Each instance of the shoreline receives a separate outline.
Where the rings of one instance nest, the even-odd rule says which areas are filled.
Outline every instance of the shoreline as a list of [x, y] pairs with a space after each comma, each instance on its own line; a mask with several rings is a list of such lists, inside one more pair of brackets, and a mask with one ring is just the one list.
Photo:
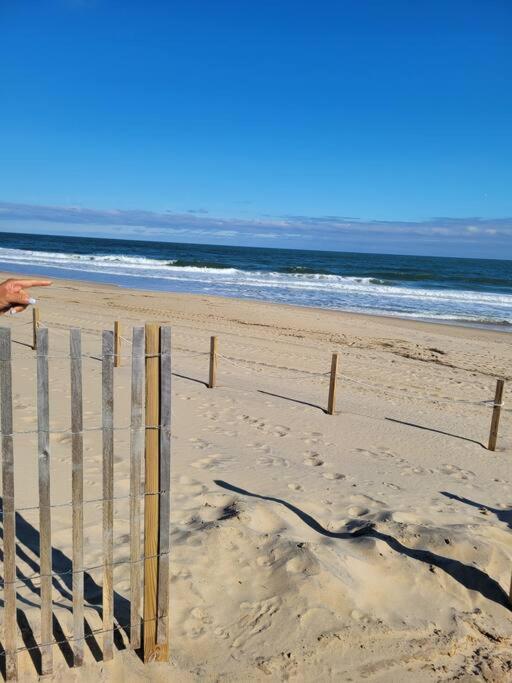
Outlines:
[[[96, 279], [64, 278], [48, 276], [53, 282], [69, 284], [78, 283], [84, 286], [109, 288], [126, 292], [157, 294], [163, 296], [189, 298], [194, 301], [203, 301], [209, 299], [216, 301], [231, 302], [253, 306], [268, 306], [289, 309], [300, 312], [312, 311], [324, 315], [349, 317], [353, 316], [362, 320], [381, 321], [386, 324], [411, 326], [411, 329], [423, 326], [433, 326], [441, 329], [445, 328], [452, 333], [456, 330], [465, 330], [471, 333], [476, 331], [489, 334], [512, 335], [512, 325], [483, 324], [445, 320], [438, 320], [426, 318], [417, 318], [381, 313], [372, 313], [331, 308], [327, 308], [282, 302], [277, 302], [248, 297], [231, 297], [215, 294], [206, 294], [191, 292], [135, 287]], [[44, 276], [44, 268], [39, 271], [14, 271], [0, 270], [0, 277], [4, 279], [15, 277], [39, 277]]]

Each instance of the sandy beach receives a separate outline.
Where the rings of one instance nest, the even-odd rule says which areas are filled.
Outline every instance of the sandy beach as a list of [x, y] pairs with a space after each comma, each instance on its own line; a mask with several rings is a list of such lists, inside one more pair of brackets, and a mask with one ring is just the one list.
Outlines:
[[[82, 670], [68, 668], [65, 647], [54, 647], [58, 680], [189, 681], [354, 681], [397, 683], [404, 681], [511, 681], [512, 614], [508, 598], [512, 568], [512, 384], [507, 381], [497, 451], [487, 451], [491, 407], [497, 377], [512, 380], [512, 336], [508, 333], [206, 296], [139, 291], [98, 284], [61, 280], [36, 293], [43, 323], [50, 327], [51, 424], [55, 430], [69, 427], [68, 327], [81, 327], [85, 352], [95, 355], [101, 348], [100, 332], [119, 320], [128, 339], [132, 328], [150, 321], [173, 327], [173, 420], [170, 611], [171, 619], [170, 664], [144, 667], [128, 648], [116, 653], [112, 663], [94, 662], [102, 640], [91, 638]], [[58, 551], [63, 576], [54, 583], [54, 613], [64, 633], [71, 633], [70, 595], [71, 522], [70, 513], [70, 436], [52, 435], [52, 505], [53, 545]], [[35, 355], [32, 349], [30, 313], [2, 317], [0, 325], [13, 327], [15, 430], [35, 429]], [[129, 432], [119, 430], [115, 439], [115, 561], [128, 560]], [[24, 434], [15, 439], [16, 507], [25, 509], [37, 504], [37, 434]], [[85, 509], [85, 560], [98, 590], [101, 585], [101, 502], [90, 502]], [[37, 573], [37, 510], [25, 510], [18, 528], [22, 577]], [[85, 438], [86, 499], [101, 499], [101, 435], [91, 431]], [[101, 366], [93, 357], [85, 362], [85, 426], [100, 424]], [[124, 364], [115, 371], [115, 420], [120, 426], [129, 423], [130, 346], [123, 342]], [[19, 583], [18, 602], [38, 641], [38, 581]], [[338, 351], [340, 361], [336, 416], [325, 414], [331, 354]], [[118, 614], [127, 614], [130, 566], [120, 563], [115, 572]], [[218, 387], [207, 389], [209, 336], [219, 336]], [[19, 659], [26, 681], [35, 679], [33, 659], [26, 652]], [[93, 604], [86, 615], [93, 630], [102, 624]], [[120, 630], [118, 646], [127, 640]]]

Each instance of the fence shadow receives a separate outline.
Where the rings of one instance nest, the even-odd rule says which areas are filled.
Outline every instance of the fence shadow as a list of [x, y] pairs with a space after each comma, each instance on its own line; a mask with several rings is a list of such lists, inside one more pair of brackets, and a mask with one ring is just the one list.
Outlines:
[[455, 494], [446, 491], [442, 491], [439, 493], [448, 498], [460, 502], [486, 512], [490, 512], [495, 515], [498, 520], [507, 524], [507, 525], [512, 530], [512, 508], [494, 508], [485, 504], [474, 501], [465, 497], [461, 497]]
[[196, 383], [200, 384], [208, 388], [208, 382], [187, 376], [179, 373], [173, 372], [171, 376], [176, 377], [183, 379]]
[[15, 344], [28, 348], [32, 350], [33, 348], [32, 344], [24, 342], [18, 340], [12, 339], [12, 343]]
[[301, 400], [275, 393], [259, 389], [257, 391], [258, 393], [277, 398], [287, 401], [303, 405], [314, 408], [320, 410], [324, 413], [327, 413], [327, 410], [323, 407], [317, 404]]
[[[17, 603], [40, 611], [40, 588], [37, 577], [40, 571], [39, 557], [40, 539], [39, 531], [17, 511], [15, 515], [16, 531], [16, 557]], [[59, 608], [72, 612], [72, 590], [73, 568], [71, 559], [60, 550], [52, 547], [52, 588], [70, 605], [64, 605], [59, 601]], [[40, 645], [37, 641], [29, 619], [22, 608], [18, 606], [16, 613], [18, 629], [21, 634], [24, 646], [28, 651], [38, 675], [42, 674]], [[114, 617], [115, 621], [113, 635], [115, 645], [119, 651], [126, 647], [121, 631], [129, 638], [130, 610], [130, 601], [114, 591]], [[94, 609], [102, 617], [102, 587], [94, 579], [88, 571], [84, 571], [84, 606]], [[57, 617], [53, 613], [52, 620], [53, 638], [68, 666], [72, 668], [74, 664], [73, 649]], [[102, 650], [89, 622], [84, 617], [84, 640], [95, 660], [100, 662], [103, 658]], [[0, 644], [0, 673], [5, 680], [5, 650]], [[18, 560], [30, 568], [31, 574], [25, 574], [18, 565]], [[21, 593], [21, 586], [25, 587], [23, 592], [34, 594], [35, 602]], [[0, 496], [0, 520], [3, 514], [3, 502]], [[3, 521], [0, 521], [0, 538], [3, 538]], [[4, 587], [3, 575], [0, 579], [0, 588]], [[3, 552], [0, 550], [0, 558], [3, 563]], [[4, 602], [2, 598], [0, 605], [3, 610]]]
[[398, 553], [428, 565], [437, 567], [467, 589], [480, 593], [485, 598], [511, 610], [507, 594], [495, 579], [491, 578], [488, 574], [474, 566], [465, 564], [461, 561], [446, 557], [430, 551], [407, 547], [391, 535], [378, 531], [371, 523], [365, 527], [356, 527], [355, 532], [333, 532], [326, 529], [310, 515], [287, 501], [277, 498], [254, 493], [221, 480], [214, 480], [217, 485], [234, 493], [280, 504], [296, 515], [307, 525], [316, 532], [323, 536], [343, 540], [353, 539], [363, 535], [367, 538], [371, 538], [385, 542], [391, 549]]
[[481, 442], [477, 440], [466, 437], [430, 427], [396, 419], [395, 418], [385, 417], [385, 420], [395, 423], [416, 428], [422, 430], [431, 432], [436, 433], [458, 439], [478, 445], [487, 450], [486, 446]]

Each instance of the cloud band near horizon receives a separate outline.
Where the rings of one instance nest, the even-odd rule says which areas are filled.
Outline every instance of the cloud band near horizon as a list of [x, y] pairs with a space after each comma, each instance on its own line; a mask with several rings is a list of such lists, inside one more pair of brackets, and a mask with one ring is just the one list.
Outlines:
[[[512, 250], [512, 217], [494, 218], [470, 217], [466, 218], [440, 217], [419, 221], [368, 220], [338, 216], [305, 216], [301, 215], [265, 216], [249, 219], [211, 217], [204, 209], [184, 213], [126, 209], [107, 210], [68, 206], [47, 206], [7, 202], [0, 202], [0, 219], [7, 231], [50, 232], [54, 234], [74, 234], [70, 226], [80, 227], [75, 234], [82, 236], [113, 238], [119, 237], [119, 228], [123, 228], [123, 237], [135, 239], [190, 241], [208, 241], [259, 246], [268, 241], [268, 246], [338, 249], [361, 247], [361, 251], [368, 251], [368, 247], [399, 246], [402, 253], [423, 253], [429, 246], [437, 252], [443, 244], [450, 255], [474, 255], [475, 250], [483, 249], [484, 256], [507, 258]], [[462, 253], [453, 253], [458, 247]], [[62, 227], [68, 226], [67, 233]]]

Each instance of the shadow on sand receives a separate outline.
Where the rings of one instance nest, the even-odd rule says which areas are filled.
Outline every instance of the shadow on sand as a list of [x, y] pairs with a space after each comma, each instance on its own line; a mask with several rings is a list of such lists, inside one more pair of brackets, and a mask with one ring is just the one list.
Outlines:
[[445, 557], [430, 551], [407, 547], [392, 536], [378, 531], [372, 524], [362, 528], [356, 528], [354, 532], [335, 533], [324, 528], [321, 524], [310, 515], [287, 501], [274, 497], [256, 494], [221, 480], [214, 480], [217, 485], [234, 493], [280, 504], [296, 515], [308, 526], [322, 536], [342, 540], [353, 539], [363, 535], [370, 538], [383, 541], [394, 551], [410, 558], [428, 565], [437, 567], [467, 589], [480, 593], [484, 597], [510, 610], [507, 594], [498, 583], [482, 570], [454, 559]]
[[[16, 557], [31, 569], [31, 573], [27, 575], [17, 565], [16, 569], [17, 589], [17, 623], [25, 647], [28, 651], [38, 675], [41, 675], [41, 653], [32, 628], [22, 605], [39, 610], [40, 587], [37, 580], [40, 569], [39, 562], [35, 559], [39, 557], [40, 538], [38, 530], [17, 512], [15, 516], [16, 530]], [[64, 608], [71, 612], [73, 571], [72, 560], [58, 549], [52, 548], [52, 571], [55, 575], [52, 579], [53, 588], [63, 600], [59, 602], [59, 608], [63, 607], [63, 601], [70, 602]], [[114, 643], [119, 650], [126, 648], [120, 629], [129, 637], [130, 609], [130, 601], [114, 591], [114, 618], [117, 623], [114, 627]], [[95, 610], [101, 617], [102, 613], [102, 589], [87, 571], [84, 571], [84, 605]], [[69, 667], [73, 667], [73, 650], [58, 620], [54, 613], [53, 618], [53, 637]], [[96, 661], [102, 661], [102, 650], [88, 621], [84, 618], [85, 641]], [[5, 680], [5, 649], [0, 643], [0, 672]], [[0, 519], [3, 512], [2, 498], [0, 500]], [[0, 524], [0, 536], [3, 540], [3, 524]], [[0, 588], [4, 588], [4, 579], [0, 577]], [[0, 606], [3, 610], [5, 601], [1, 599]], [[0, 550], [0, 558], [3, 563], [3, 552]], [[34, 600], [30, 599], [30, 594], [34, 596]]]
[[486, 446], [482, 442], [466, 437], [448, 432], [431, 427], [426, 426], [400, 420], [394, 418], [386, 417], [385, 420], [395, 423], [411, 427], [418, 429], [435, 433], [447, 436], [468, 442], [478, 445], [487, 450]]
[[320, 410], [325, 413], [327, 413], [326, 409], [319, 405], [287, 396], [282, 395], [259, 389], [258, 388], [258, 393], [277, 398], [287, 401], [314, 408]]
[[449, 492], [441, 491], [441, 494], [448, 498], [462, 503], [476, 508], [485, 513], [489, 512], [495, 515], [498, 520], [507, 524], [510, 529], [512, 529], [512, 508], [494, 508], [489, 506]]

